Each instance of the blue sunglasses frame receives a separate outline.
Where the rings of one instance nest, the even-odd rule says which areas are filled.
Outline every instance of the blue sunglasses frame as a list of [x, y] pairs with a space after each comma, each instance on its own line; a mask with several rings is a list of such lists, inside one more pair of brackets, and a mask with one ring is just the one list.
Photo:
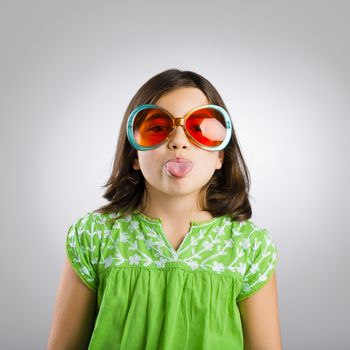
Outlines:
[[[232, 134], [232, 122], [229, 115], [224, 108], [220, 106], [212, 104], [205, 105], [197, 107], [187, 112], [185, 116], [181, 118], [175, 118], [170, 112], [163, 108], [154, 104], [143, 104], [135, 108], [130, 114], [128, 118], [126, 128], [127, 133], [127, 137], [131, 145], [137, 150], [142, 151], [151, 150], [157, 148], [167, 141], [171, 136], [174, 132], [177, 126], [182, 126], [185, 133], [187, 137], [192, 143], [201, 148], [206, 150], [213, 151], [221, 150], [225, 148], [229, 142]], [[225, 138], [222, 143], [218, 146], [211, 147], [203, 145], [194, 139], [189, 133], [186, 129], [185, 124], [186, 119], [194, 112], [204, 108], [212, 108], [220, 112], [223, 116], [225, 120], [225, 124], [227, 131]], [[172, 129], [168, 136], [161, 142], [156, 145], [152, 146], [142, 146], [137, 143], [134, 137], [133, 132], [133, 126], [136, 115], [142, 110], [151, 108], [154, 109], [158, 109], [164, 112], [172, 119], [173, 123]]]

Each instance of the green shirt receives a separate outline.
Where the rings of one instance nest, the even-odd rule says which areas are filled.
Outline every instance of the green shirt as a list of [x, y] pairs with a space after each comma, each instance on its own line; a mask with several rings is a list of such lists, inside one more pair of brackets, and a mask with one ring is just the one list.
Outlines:
[[167, 350], [188, 349], [192, 350], [233, 349], [238, 350], [243, 349], [243, 331], [237, 302], [250, 296], [263, 287], [272, 275], [276, 265], [277, 251], [268, 231], [258, 227], [250, 219], [242, 222], [232, 220], [230, 216], [219, 216], [203, 222], [191, 222], [190, 229], [177, 250], [172, 247], [162, 228], [161, 218], [151, 218], [136, 210], [132, 215], [117, 219], [115, 213], [109, 214], [87, 212], [69, 227], [66, 239], [66, 253], [74, 269], [86, 285], [97, 294], [97, 313], [93, 330], [88, 349], [101, 350], [128, 349]]

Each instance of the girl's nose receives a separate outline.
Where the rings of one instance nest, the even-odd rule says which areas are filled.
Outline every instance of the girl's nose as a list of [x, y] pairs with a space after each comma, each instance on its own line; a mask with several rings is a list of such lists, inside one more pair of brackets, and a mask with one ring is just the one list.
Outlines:
[[189, 145], [189, 141], [182, 126], [178, 125], [175, 129], [169, 140], [169, 145], [170, 147], [174, 147], [175, 146], [179, 148], [188, 147]]

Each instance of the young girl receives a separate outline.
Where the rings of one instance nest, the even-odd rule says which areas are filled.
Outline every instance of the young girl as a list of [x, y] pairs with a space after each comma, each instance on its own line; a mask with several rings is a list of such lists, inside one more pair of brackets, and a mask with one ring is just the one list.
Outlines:
[[60, 282], [49, 340], [49, 349], [92, 349], [96, 350], [131, 349], [192, 349], [235, 349], [281, 349], [275, 269], [277, 258], [277, 249], [267, 230], [257, 226], [250, 220], [252, 212], [248, 197], [249, 187], [249, 173], [242, 156], [232, 122], [222, 98], [208, 80], [194, 72], [169, 69], [151, 78], [139, 89], [126, 110], [120, 132], [112, 174], [107, 182], [104, 197], [110, 202], [101, 208], [84, 214], [69, 227], [66, 242], [67, 257]]

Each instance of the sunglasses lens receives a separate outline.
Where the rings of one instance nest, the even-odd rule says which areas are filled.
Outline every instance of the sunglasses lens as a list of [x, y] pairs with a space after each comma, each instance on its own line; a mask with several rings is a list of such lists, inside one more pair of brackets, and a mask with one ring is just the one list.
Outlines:
[[[194, 111], [186, 120], [185, 127], [191, 138], [201, 145], [208, 147], [217, 147], [224, 141], [227, 133], [225, 116], [218, 110], [211, 107], [205, 107]], [[133, 135], [137, 144], [143, 147], [149, 147], [156, 146], [164, 141], [169, 135], [173, 128], [173, 121], [169, 115], [160, 109], [154, 108], [147, 108], [139, 111], [135, 116], [133, 126]]]
[[147, 108], [139, 111], [135, 117], [133, 127], [133, 134], [136, 141], [138, 145], [145, 147], [154, 146], [164, 141], [171, 131], [173, 124], [172, 119], [164, 112], [160, 110], [153, 108]]
[[210, 147], [215, 147], [220, 145], [225, 139], [227, 131], [226, 127], [225, 118], [221, 112], [213, 108], [206, 107], [193, 112], [190, 116], [186, 121], [186, 128], [191, 136], [199, 143], [205, 146]]

